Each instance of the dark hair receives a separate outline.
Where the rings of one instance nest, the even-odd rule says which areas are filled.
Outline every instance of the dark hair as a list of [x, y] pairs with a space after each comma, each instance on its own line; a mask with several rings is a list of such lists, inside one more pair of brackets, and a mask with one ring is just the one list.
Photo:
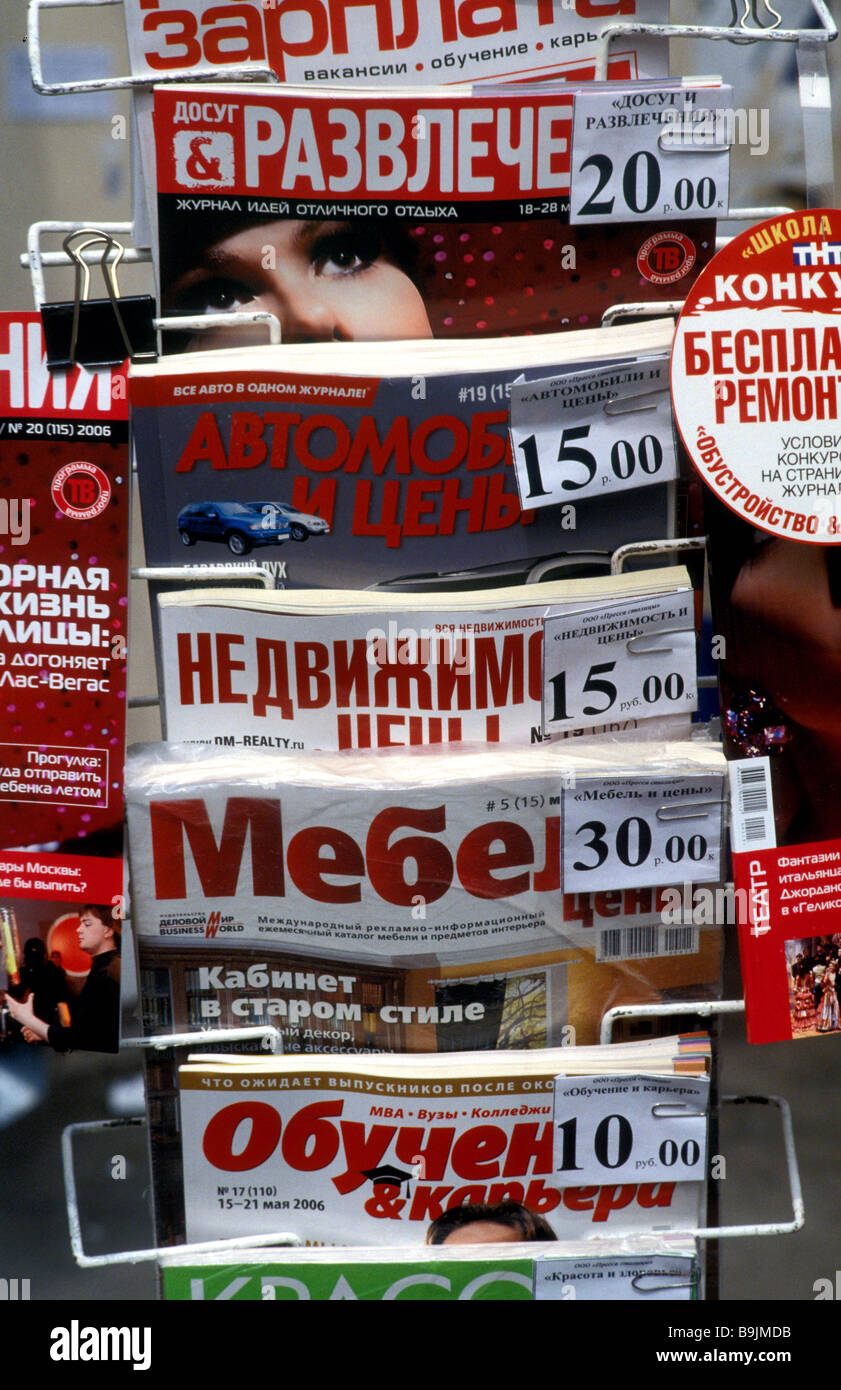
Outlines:
[[457, 1229], [479, 1222], [489, 1222], [514, 1230], [522, 1241], [557, 1241], [557, 1236], [543, 1217], [531, 1211], [519, 1202], [507, 1201], [496, 1205], [470, 1204], [453, 1207], [434, 1220], [428, 1228], [426, 1239], [427, 1245], [440, 1245]]
[[79, 911], [79, 916], [86, 912], [90, 912], [97, 916], [103, 925], [112, 929], [115, 949], [119, 952], [121, 941], [121, 923], [113, 914], [114, 910], [111, 904], [85, 903]]

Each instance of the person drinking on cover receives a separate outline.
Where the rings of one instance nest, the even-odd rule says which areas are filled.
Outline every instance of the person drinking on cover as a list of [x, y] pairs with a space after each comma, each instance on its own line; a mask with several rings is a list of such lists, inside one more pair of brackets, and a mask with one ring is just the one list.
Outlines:
[[49, 1024], [37, 1016], [31, 998], [23, 1003], [6, 994], [6, 1002], [12, 1015], [23, 1028], [25, 1039], [30, 1042], [45, 1041], [58, 1052], [66, 1052], [73, 1049], [114, 1052], [119, 1050], [120, 963], [119, 951], [120, 935], [119, 923], [113, 919], [111, 906], [86, 903], [81, 912], [77, 933], [81, 949], [92, 957], [91, 967], [81, 991], [71, 1010], [71, 1025]]

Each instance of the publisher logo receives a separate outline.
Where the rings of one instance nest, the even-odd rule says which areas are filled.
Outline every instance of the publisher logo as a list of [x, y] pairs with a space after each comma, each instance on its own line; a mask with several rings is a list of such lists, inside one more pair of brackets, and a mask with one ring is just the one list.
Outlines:
[[205, 936], [210, 939], [215, 938], [219, 930], [221, 923], [221, 912], [216, 911], [210, 913], [207, 918], [206, 923]]
[[182, 186], [196, 189], [211, 185], [231, 188], [234, 183], [234, 143], [232, 133], [216, 131], [197, 132], [183, 129], [175, 134], [173, 147], [175, 163], [176, 180]]
[[659, 230], [645, 241], [637, 254], [637, 265], [641, 275], [651, 283], [660, 285], [671, 284], [684, 277], [692, 268], [696, 259], [696, 249], [691, 239], [682, 233]]
[[83, 521], [93, 519], [106, 509], [111, 497], [111, 486], [107, 475], [94, 464], [84, 461], [76, 461], [61, 468], [54, 476], [51, 486], [51, 496], [58, 510], [70, 519]]

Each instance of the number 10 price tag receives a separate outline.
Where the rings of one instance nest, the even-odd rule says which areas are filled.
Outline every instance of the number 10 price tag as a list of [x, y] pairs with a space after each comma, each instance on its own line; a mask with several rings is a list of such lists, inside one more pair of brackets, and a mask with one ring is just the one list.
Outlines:
[[670, 83], [656, 89], [643, 82], [637, 86], [575, 93], [570, 181], [570, 223], [589, 223], [674, 220], [726, 216], [729, 202], [729, 159], [735, 118], [732, 87]]
[[687, 590], [597, 606], [571, 612], [567, 609], [548, 610], [544, 622], [542, 711], [544, 735], [622, 718], [641, 718], [693, 711], [697, 706], [697, 673], [693, 591]]
[[596, 1077], [556, 1077], [553, 1101], [553, 1164], [556, 1181], [560, 1187], [669, 1181], [699, 1181], [706, 1173], [708, 1078], [691, 1076], [619, 1075]]

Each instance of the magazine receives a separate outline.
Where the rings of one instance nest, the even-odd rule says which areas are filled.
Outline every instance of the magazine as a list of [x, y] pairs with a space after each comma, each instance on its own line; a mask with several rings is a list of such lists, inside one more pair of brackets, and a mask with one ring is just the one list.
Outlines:
[[612, 552], [622, 544], [676, 533], [675, 485], [653, 475], [632, 491], [579, 498], [573, 487], [566, 502], [524, 511], [519, 501], [508, 440], [507, 392], [515, 379], [539, 380], [596, 362], [638, 360], [642, 382], [648, 357], [668, 349], [673, 329], [663, 321], [604, 330], [475, 344], [429, 343], [339, 345], [241, 349], [177, 356], [131, 372], [130, 393], [148, 564], [240, 562], [245, 555], [270, 570], [277, 583], [295, 588], [435, 590], [485, 587], [542, 579], [607, 574]]
[[277, 941], [354, 958], [361, 945], [372, 962], [409, 963], [431, 946], [444, 960], [469, 949], [484, 957], [565, 945], [561, 893], [661, 886], [681, 876], [687, 883], [716, 881], [720, 877], [725, 765], [720, 749], [704, 741], [657, 743], [585, 739], [525, 748], [425, 748], [329, 753], [222, 751], [199, 745], [143, 745], [130, 757], [127, 785], [135, 932], [141, 937], [176, 940], [204, 935], [212, 913], [217, 950], [235, 941]]
[[[592, 76], [596, 44], [602, 28], [610, 22], [668, 23], [669, 9], [664, 0], [516, 0], [490, 5], [480, 0], [369, 0], [310, 0], [211, 4], [210, 0], [124, 0], [132, 72], [155, 79], [171, 71], [214, 74], [226, 66], [271, 68], [282, 82], [377, 85], [382, 80], [407, 86], [429, 82], [527, 80], [554, 77], [578, 81]], [[662, 39], [632, 34], [615, 43], [611, 50], [610, 75], [622, 78], [666, 74], [668, 49]]]
[[[279, 319], [284, 343], [478, 338], [553, 332], [598, 325], [605, 311], [617, 304], [682, 297], [714, 251], [714, 220], [614, 223], [608, 227], [569, 225], [568, 212], [573, 93], [557, 85], [477, 91], [346, 90], [337, 102], [335, 90], [246, 85], [182, 86], [175, 84], [154, 90], [157, 207], [153, 249], [163, 315], [199, 317], [242, 310], [267, 310]], [[175, 336], [175, 349], [223, 346], [266, 338], [249, 327], [222, 325], [202, 334], [189, 327]], [[670, 93], [676, 105], [683, 100], [679, 81]]]
[[[542, 722], [541, 681], [545, 614], [573, 610], [585, 625], [608, 618], [617, 599], [668, 597], [668, 623], [693, 629], [694, 596], [687, 570], [675, 568], [492, 590], [489, 594], [392, 595], [372, 592], [189, 590], [162, 595], [159, 601], [165, 729], [169, 741], [283, 750], [340, 749], [465, 742], [528, 744], [595, 727], [590, 717], [571, 715], [557, 734], [546, 733]], [[663, 738], [689, 735], [689, 701], [683, 698], [680, 714], [651, 719], [626, 717], [606, 726], [610, 732], [633, 731]], [[268, 670], [284, 673], [284, 701], [269, 700]], [[278, 506], [277, 513], [299, 528], [311, 523], [293, 520]], [[610, 712], [620, 712], [615, 697]]]
[[119, 949], [123, 895], [122, 842], [130, 476], [125, 370], [47, 372], [40, 315], [33, 312], [0, 313], [0, 452], [4, 489], [0, 505], [0, 740], [0, 801], [0, 960], [7, 994], [0, 995], [0, 1045], [21, 1040], [48, 1042], [55, 1050], [84, 1049], [117, 1051], [119, 1036]]
[[[705, 1074], [709, 1061], [709, 1041], [677, 1037], [598, 1048], [565, 1048], [525, 1053], [465, 1053], [448, 1057], [357, 1058], [344, 1066], [330, 1057], [251, 1059], [201, 1058], [179, 1069], [184, 1159], [184, 1193], [189, 1241], [290, 1229], [309, 1245], [434, 1243], [447, 1214], [467, 1205], [493, 1208], [506, 1201], [522, 1205], [535, 1224], [551, 1228], [545, 1238], [621, 1234], [647, 1230], [687, 1230], [678, 1223], [703, 1190], [703, 1182], [656, 1182], [570, 1187], [563, 1181], [568, 1155], [554, 1148], [556, 1077], [606, 1078]], [[637, 1095], [627, 1087], [615, 1101], [630, 1128], [650, 1111], [652, 1100], [641, 1083]], [[683, 1188], [676, 1210], [671, 1209], [676, 1190]]]
[[[608, 1243], [565, 1240], [483, 1246], [481, 1251], [449, 1241], [445, 1246], [390, 1248], [387, 1254], [359, 1247], [343, 1250], [339, 1261], [331, 1250], [265, 1249], [190, 1256], [169, 1255], [160, 1262], [164, 1299], [183, 1301], [485, 1301], [691, 1301], [701, 1296], [701, 1271], [693, 1243], [666, 1233], [659, 1237], [642, 1235], [612, 1238]], [[513, 1210], [501, 1213], [504, 1219], [515, 1223], [520, 1213]]]

